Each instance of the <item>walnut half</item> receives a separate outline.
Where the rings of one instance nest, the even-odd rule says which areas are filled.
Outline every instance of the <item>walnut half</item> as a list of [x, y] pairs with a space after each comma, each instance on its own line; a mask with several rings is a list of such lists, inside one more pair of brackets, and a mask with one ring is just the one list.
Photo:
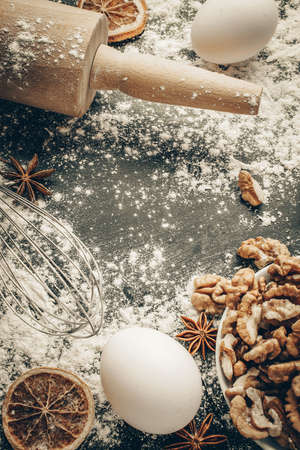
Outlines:
[[243, 200], [247, 202], [253, 206], [258, 206], [264, 202], [264, 195], [262, 189], [257, 181], [253, 179], [249, 172], [245, 170], [241, 170], [239, 174], [238, 185], [241, 191], [241, 196]]
[[[282, 256], [284, 261], [289, 257], [290, 257], [290, 253], [286, 246], [279, 241], [275, 239], [269, 238], [264, 238], [260, 236], [256, 238], [250, 238], [242, 243], [236, 253], [241, 257], [247, 259], [254, 259], [255, 267], [262, 268], [271, 263], [275, 260], [280, 256]], [[278, 267], [279, 272], [281, 268], [274, 264], [274, 269]]]

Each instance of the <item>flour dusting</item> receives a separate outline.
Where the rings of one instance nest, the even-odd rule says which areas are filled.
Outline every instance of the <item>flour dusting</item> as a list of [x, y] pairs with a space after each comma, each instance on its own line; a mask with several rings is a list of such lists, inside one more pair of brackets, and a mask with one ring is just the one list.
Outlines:
[[[120, 329], [130, 326], [152, 327], [173, 337], [184, 329], [179, 316], [199, 317], [190, 302], [194, 276], [206, 273], [215, 273], [228, 277], [246, 264], [235, 254], [242, 240], [260, 235], [282, 240], [294, 255], [300, 255], [299, 222], [300, 137], [300, 79], [299, 75], [300, 13], [300, 0], [276, 1], [280, 16], [279, 23], [274, 36], [265, 49], [248, 61], [230, 66], [220, 66], [205, 62], [192, 51], [190, 39], [191, 24], [202, 2], [174, 0], [148, 0], [149, 18], [145, 31], [140, 38], [120, 46], [118, 50], [125, 53], [138, 52], [154, 55], [253, 82], [264, 87], [259, 116], [243, 116], [144, 102], [113, 91], [98, 92], [88, 112], [82, 118], [71, 118], [9, 104], [1, 119], [0, 142], [4, 159], [11, 154], [25, 164], [36, 150], [46, 168], [55, 167], [56, 171], [47, 185], [55, 191], [50, 201], [39, 200], [39, 205], [65, 221], [92, 251], [103, 272], [105, 313], [104, 326], [100, 334], [87, 340], [53, 337], [32, 331], [1, 303], [0, 312], [1, 402], [10, 383], [25, 370], [38, 366], [56, 366], [73, 371], [89, 383], [96, 400], [96, 418], [93, 430], [81, 449], [160, 449], [178, 439], [173, 436], [148, 436], [129, 427], [112, 411], [101, 386], [100, 367], [101, 352], [108, 339]], [[9, 64], [11, 68], [11, 81], [26, 87], [27, 66], [42, 52], [62, 61], [69, 56], [76, 65], [82, 57], [83, 30], [80, 25], [59, 47], [48, 38], [47, 31], [54, 25], [41, 18], [20, 18], [15, 38], [10, 40], [0, 70]], [[218, 383], [213, 352], [208, 352], [205, 362], [198, 353], [195, 360], [203, 376], [205, 392], [196, 420], [198, 424], [210, 411], [214, 413], [213, 432], [228, 435], [228, 449], [255, 450], [256, 444], [241, 437], [232, 425], [227, 406]], [[237, 180], [240, 169], [248, 170], [260, 184], [266, 199], [261, 207], [253, 208], [241, 200]], [[5, 437], [0, 434], [0, 448], [8, 449]], [[0, 39], [8, 33], [8, 26], [0, 29]], [[5, 170], [6, 165], [0, 161], [0, 171]], [[221, 317], [215, 317], [216, 327]], [[42, 30], [37, 39], [37, 29]]]

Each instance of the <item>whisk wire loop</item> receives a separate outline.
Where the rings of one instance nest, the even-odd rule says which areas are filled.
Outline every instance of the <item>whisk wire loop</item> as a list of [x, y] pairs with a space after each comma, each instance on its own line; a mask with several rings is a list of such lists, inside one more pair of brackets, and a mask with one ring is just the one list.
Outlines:
[[3, 186], [0, 187], [0, 296], [6, 305], [19, 317], [33, 328], [47, 334], [54, 335], [80, 337], [88, 337], [98, 334], [103, 322], [102, 279], [98, 265], [93, 256], [82, 242], [61, 222], [44, 210]]

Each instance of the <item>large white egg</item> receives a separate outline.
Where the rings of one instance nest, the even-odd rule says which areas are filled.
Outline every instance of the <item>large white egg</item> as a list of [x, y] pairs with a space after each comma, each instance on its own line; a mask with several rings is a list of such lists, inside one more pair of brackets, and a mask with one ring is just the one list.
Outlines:
[[100, 367], [102, 384], [106, 395], [114, 411], [130, 425], [142, 431], [157, 434], [166, 434], [174, 432], [187, 425], [195, 415], [200, 405], [202, 394], [202, 385], [200, 372], [193, 358], [184, 347], [172, 338], [165, 334], [149, 328], [134, 327], [121, 330], [108, 341], [103, 350]]
[[274, 0], [207, 0], [200, 8], [193, 22], [191, 32], [192, 47], [197, 54], [207, 61], [219, 64], [225, 64], [239, 62], [247, 59], [253, 56], [260, 50], [265, 47], [275, 31], [278, 19], [278, 14], [276, 4]]

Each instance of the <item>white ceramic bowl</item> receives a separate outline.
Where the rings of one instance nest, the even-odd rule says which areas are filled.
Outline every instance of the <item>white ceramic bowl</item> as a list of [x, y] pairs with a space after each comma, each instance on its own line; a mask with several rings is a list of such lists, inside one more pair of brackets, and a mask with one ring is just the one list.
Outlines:
[[[220, 348], [221, 336], [222, 324], [225, 318], [226, 313], [227, 309], [225, 309], [219, 325], [218, 330], [216, 344], [216, 367], [218, 379], [225, 399], [229, 407], [229, 402], [225, 394], [226, 389], [230, 387], [231, 383], [226, 379], [223, 373], [220, 363]], [[268, 439], [255, 440], [256, 444], [265, 450], [282, 450], [282, 447], [278, 445], [276, 441], [271, 438], [266, 438]], [[260, 278], [261, 276], [265, 276], [268, 280], [267, 267], [266, 267], [256, 273], [256, 278]]]

